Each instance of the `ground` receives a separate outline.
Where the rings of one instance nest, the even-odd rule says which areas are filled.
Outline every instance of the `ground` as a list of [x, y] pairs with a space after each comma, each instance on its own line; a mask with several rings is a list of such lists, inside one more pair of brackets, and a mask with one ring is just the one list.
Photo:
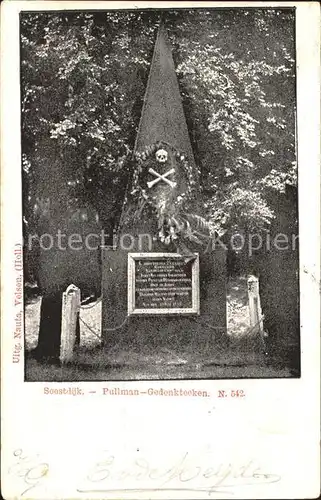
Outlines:
[[[278, 369], [268, 366], [266, 353], [265, 336], [250, 328], [246, 277], [238, 277], [229, 279], [227, 286], [227, 308], [228, 332], [230, 343], [228, 350], [222, 349], [214, 353], [209, 351], [207, 355], [199, 358], [187, 348], [176, 352], [163, 348], [156, 352], [147, 346], [143, 351], [136, 352], [126, 349], [126, 345], [117, 344], [114, 348], [108, 350], [108, 359], [106, 353], [100, 347], [101, 319], [101, 302], [82, 307], [80, 315], [81, 321], [81, 338], [80, 345], [75, 354], [75, 363], [69, 366], [60, 367], [54, 366], [45, 366], [38, 363], [33, 359], [26, 358], [26, 380], [36, 380], [40, 381], [73, 380], [83, 381], [88, 380], [194, 379], [249, 378], [259, 378], [290, 377], [288, 369]], [[26, 305], [25, 316], [25, 342], [27, 352], [37, 346], [39, 325], [41, 298], [37, 296]]]

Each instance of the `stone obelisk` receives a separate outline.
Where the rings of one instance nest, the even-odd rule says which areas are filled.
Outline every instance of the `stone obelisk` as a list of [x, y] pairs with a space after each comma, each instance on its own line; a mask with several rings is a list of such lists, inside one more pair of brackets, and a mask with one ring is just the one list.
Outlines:
[[[102, 319], [102, 333], [106, 347], [111, 346], [123, 339], [134, 347], [148, 343], [156, 347], [164, 346], [168, 348], [175, 346], [192, 345], [194, 352], [201, 352], [208, 346], [214, 349], [218, 338], [223, 338], [226, 330], [225, 252], [210, 246], [206, 221], [202, 218], [199, 185], [199, 173], [189, 135], [171, 49], [164, 26], [162, 24], [158, 30], [132, 161], [132, 176], [129, 182], [118, 229], [117, 247], [113, 249], [102, 248], [102, 282], [103, 296]], [[156, 253], [163, 256], [166, 268], [166, 254], [170, 262], [171, 256], [180, 255], [182, 272], [176, 276], [184, 276], [184, 264], [197, 255], [199, 269], [193, 279], [193, 292], [199, 299], [199, 310], [194, 314], [190, 307], [189, 313], [175, 314], [154, 314], [145, 312], [132, 316], [128, 301], [128, 288], [136, 283], [129, 283], [128, 265], [132, 254], [143, 254], [148, 263], [148, 254], [151, 258]], [[156, 288], [155, 273], [146, 280], [153, 280]], [[171, 290], [172, 283], [168, 277], [167, 285]], [[178, 286], [172, 288], [174, 296]], [[160, 294], [154, 291], [157, 301]], [[134, 298], [140, 294], [134, 290]]]

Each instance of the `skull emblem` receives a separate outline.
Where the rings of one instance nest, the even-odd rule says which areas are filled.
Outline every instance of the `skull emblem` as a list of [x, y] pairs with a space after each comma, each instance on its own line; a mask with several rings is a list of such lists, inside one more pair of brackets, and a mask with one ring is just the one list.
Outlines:
[[161, 163], [165, 163], [167, 160], [168, 155], [167, 151], [163, 149], [158, 149], [156, 153], [156, 158], [157, 162]]

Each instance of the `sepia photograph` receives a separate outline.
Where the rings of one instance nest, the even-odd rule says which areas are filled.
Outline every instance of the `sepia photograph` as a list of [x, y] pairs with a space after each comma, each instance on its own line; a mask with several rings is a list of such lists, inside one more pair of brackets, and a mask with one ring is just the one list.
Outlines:
[[100, 500], [289, 499], [319, 498], [320, 482], [320, 91], [320, 10], [318, 2], [213, 2], [4, 0], [1, 5], [1, 351], [1, 495], [7, 500]]
[[24, 329], [24, 379], [31, 382], [300, 378], [300, 340], [298, 195], [295, 7], [280, 7], [154, 8], [144, 9], [21, 11], [20, 20], [21, 159], [23, 245], [16, 244], [15, 266], [23, 268], [23, 280], [16, 285], [16, 301], [24, 301], [24, 314], [16, 318], [16, 329]]

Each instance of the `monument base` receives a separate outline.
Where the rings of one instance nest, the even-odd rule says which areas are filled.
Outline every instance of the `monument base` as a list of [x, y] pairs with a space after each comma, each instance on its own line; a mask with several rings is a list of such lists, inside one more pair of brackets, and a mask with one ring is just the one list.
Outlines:
[[[211, 350], [215, 350], [218, 343], [227, 343], [228, 338], [226, 334], [226, 252], [221, 249], [205, 253], [199, 252], [199, 277], [197, 286], [199, 287], [199, 313], [175, 313], [168, 312], [160, 314], [131, 314], [128, 302], [128, 257], [131, 253], [121, 249], [114, 250], [104, 247], [102, 251], [102, 337], [104, 348], [113, 348], [120, 344], [131, 347], [135, 351], [147, 346], [157, 349], [164, 348], [176, 351], [186, 350], [200, 355], [209, 354]], [[149, 255], [159, 252], [159, 248], [155, 248]]]

